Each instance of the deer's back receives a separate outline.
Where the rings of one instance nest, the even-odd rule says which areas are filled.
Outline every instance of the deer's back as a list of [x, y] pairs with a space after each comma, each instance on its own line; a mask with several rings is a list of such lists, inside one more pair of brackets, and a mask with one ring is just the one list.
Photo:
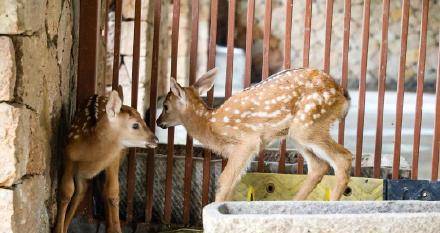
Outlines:
[[331, 115], [337, 115], [343, 110], [342, 106], [347, 101], [344, 95], [344, 90], [338, 86], [334, 79], [324, 72], [314, 69], [295, 69], [293, 70], [286, 70], [273, 75], [267, 79], [231, 97], [219, 108], [213, 112], [210, 121], [215, 129], [221, 130], [223, 135], [232, 135], [236, 132], [244, 133], [249, 132], [259, 132], [271, 130], [275, 131], [284, 129], [294, 122], [302, 123], [306, 126], [310, 125], [322, 118]]

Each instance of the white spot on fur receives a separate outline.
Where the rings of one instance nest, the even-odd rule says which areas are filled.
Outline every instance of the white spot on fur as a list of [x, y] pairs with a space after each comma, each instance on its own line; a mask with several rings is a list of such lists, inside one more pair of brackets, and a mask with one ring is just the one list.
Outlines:
[[235, 114], [240, 114], [240, 110], [237, 109], [232, 112]]
[[208, 121], [212, 122], [216, 122], [216, 118], [210, 118], [210, 120]]
[[306, 104], [304, 107], [304, 111], [307, 112], [308, 112], [315, 108], [317, 106], [313, 103], [309, 103], [311, 104]]
[[223, 122], [227, 122], [226, 123], [230, 121], [228, 117], [225, 116], [223, 119]]
[[235, 119], [236, 124], [237, 123], [240, 123], [242, 121], [239, 119]]

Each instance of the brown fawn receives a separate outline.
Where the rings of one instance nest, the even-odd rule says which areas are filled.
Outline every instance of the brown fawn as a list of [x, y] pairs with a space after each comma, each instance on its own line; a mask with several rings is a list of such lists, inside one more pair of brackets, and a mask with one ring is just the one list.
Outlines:
[[347, 91], [340, 87], [327, 73], [314, 69], [295, 69], [282, 71], [255, 85], [232, 96], [216, 109], [209, 108], [203, 101], [200, 96], [212, 88], [216, 71], [215, 67], [199, 78], [195, 84], [190, 87], [182, 87], [172, 78], [170, 90], [164, 101], [163, 110], [157, 122], [158, 126], [165, 128], [178, 125], [183, 125], [189, 134], [208, 148], [228, 159], [227, 165], [220, 176], [215, 201], [219, 202], [231, 199], [232, 191], [255, 154], [266, 144], [276, 138], [284, 138], [288, 136], [292, 139], [297, 149], [306, 160], [308, 167], [308, 176], [294, 199], [304, 201], [332, 166], [337, 180], [330, 196], [330, 200], [339, 200], [347, 185], [351, 169], [352, 154], [342, 146], [334, 141], [330, 135], [330, 127], [336, 120], [344, 118], [347, 113], [350, 103], [350, 98]]
[[65, 149], [64, 166], [64, 172], [61, 180], [60, 191], [60, 199], [57, 217], [56, 233], [65, 233], [77, 209], [87, 190], [87, 180], [91, 179], [105, 169], [105, 176], [104, 192], [106, 215], [106, 232], [117, 233], [121, 232], [119, 221], [119, 186], [118, 175], [120, 162], [124, 154], [123, 149], [129, 147], [157, 147], [158, 140], [147, 126], [139, 114], [134, 108], [123, 105], [121, 98], [116, 91], [112, 91], [108, 97], [94, 95], [88, 101], [86, 106], [79, 107], [68, 135], [68, 141]]

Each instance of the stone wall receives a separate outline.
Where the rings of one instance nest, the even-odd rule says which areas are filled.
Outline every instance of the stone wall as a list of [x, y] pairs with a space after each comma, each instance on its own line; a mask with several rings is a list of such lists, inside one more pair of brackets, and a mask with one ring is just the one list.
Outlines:
[[50, 228], [53, 223], [56, 209], [56, 199], [57, 175], [63, 135], [72, 109], [71, 96], [74, 96], [75, 52], [76, 43], [73, 34], [76, 1], [62, 0], [1, 0], [0, 5], [0, 168], [0, 232], [29, 233], [50, 232]]

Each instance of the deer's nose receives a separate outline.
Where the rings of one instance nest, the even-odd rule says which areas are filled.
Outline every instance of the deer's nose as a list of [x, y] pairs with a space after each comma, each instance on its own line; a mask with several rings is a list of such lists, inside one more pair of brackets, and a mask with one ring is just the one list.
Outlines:
[[158, 138], [154, 135], [150, 135], [152, 136], [148, 136], [146, 144], [147, 147], [152, 148], [156, 148], [159, 142]]

